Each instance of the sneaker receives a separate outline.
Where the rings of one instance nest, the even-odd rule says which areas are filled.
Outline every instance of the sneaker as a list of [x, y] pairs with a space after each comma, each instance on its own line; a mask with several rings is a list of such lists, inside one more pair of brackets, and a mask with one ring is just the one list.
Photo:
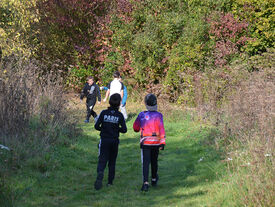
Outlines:
[[142, 191], [143, 191], [147, 192], [149, 188], [149, 184], [143, 184], [141, 190]]
[[113, 183], [107, 183], [107, 187], [109, 187], [113, 186]]
[[155, 185], [156, 187], [159, 179], [158, 174], [157, 177], [153, 179], [152, 177], [151, 181], [151, 185], [155, 187]]
[[85, 123], [89, 123], [89, 120], [86, 119], [84, 122]]
[[94, 188], [97, 190], [101, 189], [102, 187], [102, 181], [100, 180], [96, 180], [94, 184]]

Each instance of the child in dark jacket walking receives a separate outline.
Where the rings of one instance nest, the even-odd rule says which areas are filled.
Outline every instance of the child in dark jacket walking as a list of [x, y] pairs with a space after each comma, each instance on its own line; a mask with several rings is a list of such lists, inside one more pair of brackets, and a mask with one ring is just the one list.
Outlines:
[[141, 156], [143, 172], [143, 182], [142, 186], [141, 191], [148, 191], [149, 187], [148, 177], [149, 173], [149, 166], [151, 163], [151, 182], [152, 186], [156, 186], [159, 178], [158, 175], [158, 159], [159, 149], [164, 150], [165, 142], [166, 137], [163, 122], [163, 115], [159, 112], [157, 112], [157, 97], [153, 94], [148, 94], [145, 98], [145, 104], [148, 111], [140, 112], [138, 116], [133, 125], [134, 132], [140, 132], [140, 138]]
[[100, 90], [97, 84], [94, 82], [93, 77], [89, 76], [87, 79], [87, 82], [83, 88], [81, 92], [80, 98], [81, 100], [82, 101], [84, 97], [86, 97], [86, 101], [87, 113], [86, 120], [83, 122], [88, 123], [90, 119], [91, 114], [93, 116], [96, 121], [97, 114], [93, 109], [96, 103], [96, 99], [98, 99], [98, 102], [100, 105], [101, 101], [101, 97]]
[[96, 180], [94, 184], [95, 189], [98, 190], [102, 187], [102, 182], [104, 174], [104, 170], [108, 161], [109, 174], [108, 172], [108, 185], [112, 185], [115, 175], [115, 170], [116, 160], [118, 152], [119, 138], [119, 133], [126, 133], [127, 129], [124, 118], [121, 112], [118, 111], [119, 107], [121, 103], [121, 95], [117, 93], [110, 96], [109, 102], [110, 106], [108, 109], [102, 111], [99, 116], [95, 124], [95, 129], [102, 132], [100, 134], [99, 153], [97, 171], [97, 176]]

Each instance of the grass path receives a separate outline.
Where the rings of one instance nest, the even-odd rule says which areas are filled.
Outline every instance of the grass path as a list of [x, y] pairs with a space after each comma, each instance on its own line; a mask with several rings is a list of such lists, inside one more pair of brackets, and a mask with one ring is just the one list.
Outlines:
[[[74, 144], [69, 144], [56, 147], [44, 157], [29, 161], [25, 168], [20, 171], [14, 179], [18, 188], [24, 189], [21, 193], [18, 206], [24, 206], [28, 207], [32, 206], [47, 207], [55, 206], [74, 207], [98, 206], [102, 207], [139, 206], [150, 206], [154, 207], [167, 206], [208, 206], [211, 189], [215, 188], [215, 183], [223, 170], [224, 166], [220, 161], [219, 153], [209, 145], [204, 145], [207, 140], [211, 140], [212, 130], [191, 121], [191, 118], [179, 110], [172, 112], [162, 110], [165, 114], [165, 126], [167, 138], [167, 146], [164, 151], [161, 151], [159, 158], [159, 174], [160, 178], [158, 187], [154, 188], [151, 187], [147, 193], [140, 192], [140, 188], [142, 183], [140, 156], [140, 151], [138, 139], [139, 134], [133, 132], [132, 127], [133, 122], [137, 114], [141, 109], [134, 104], [128, 105], [128, 112], [131, 118], [127, 123], [128, 131], [125, 135], [120, 135], [120, 141], [119, 152], [117, 160], [116, 176], [113, 187], [106, 187], [107, 170], [105, 170], [104, 185], [100, 191], [94, 191], [93, 184], [96, 176], [97, 156], [98, 152], [97, 147], [99, 140], [99, 132], [94, 129], [92, 123], [86, 124], [82, 124], [85, 109], [82, 107], [78, 117], [83, 134]], [[97, 105], [95, 110], [100, 111], [100, 109]], [[107, 107], [106, 103], [103, 107]]]

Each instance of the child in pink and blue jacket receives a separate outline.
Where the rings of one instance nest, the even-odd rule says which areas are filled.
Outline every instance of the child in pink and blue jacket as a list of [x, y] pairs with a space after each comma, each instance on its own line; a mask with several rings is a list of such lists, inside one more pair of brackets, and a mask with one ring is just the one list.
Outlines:
[[152, 173], [151, 182], [152, 186], [156, 186], [159, 178], [158, 175], [158, 159], [159, 149], [164, 150], [166, 136], [165, 135], [165, 131], [163, 121], [163, 115], [157, 111], [157, 97], [153, 94], [148, 94], [145, 98], [145, 103], [147, 111], [140, 112], [138, 116], [133, 125], [134, 132], [140, 132], [140, 138], [141, 156], [143, 172], [143, 182], [142, 186], [141, 191], [148, 191], [149, 187], [148, 179], [149, 171], [149, 166], [151, 162], [151, 175]]

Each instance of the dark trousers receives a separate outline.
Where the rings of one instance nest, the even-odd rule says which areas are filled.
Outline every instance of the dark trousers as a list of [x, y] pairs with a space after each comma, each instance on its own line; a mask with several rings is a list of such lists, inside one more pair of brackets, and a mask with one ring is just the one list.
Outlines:
[[158, 161], [159, 147], [151, 146], [141, 147], [141, 156], [143, 175], [143, 182], [148, 182], [149, 170], [149, 166], [151, 163], [151, 174], [152, 178], [157, 178], [158, 166]]
[[117, 159], [119, 140], [117, 139], [101, 139], [99, 145], [99, 153], [97, 171], [98, 175], [97, 176], [97, 180], [102, 180], [104, 175], [104, 170], [106, 166], [106, 165], [108, 161], [108, 167], [109, 171], [108, 176], [108, 183], [112, 184], [112, 183], [114, 179], [115, 175], [116, 157]]
[[91, 115], [95, 118], [97, 115], [95, 111], [93, 109], [96, 103], [96, 101], [91, 99], [86, 101], [87, 110], [87, 114], [86, 119], [89, 120]]

